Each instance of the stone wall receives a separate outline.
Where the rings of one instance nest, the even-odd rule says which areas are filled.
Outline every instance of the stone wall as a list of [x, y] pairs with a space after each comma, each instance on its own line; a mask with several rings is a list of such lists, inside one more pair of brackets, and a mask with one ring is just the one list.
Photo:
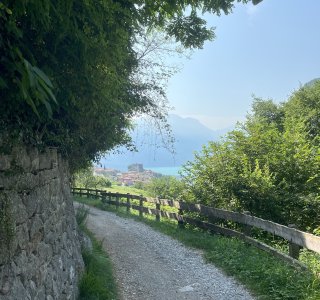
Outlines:
[[39, 153], [37, 149], [28, 150], [21, 148], [15, 148], [10, 155], [0, 155], [0, 300], [23, 299], [37, 299], [41, 300], [60, 299], [76, 299], [77, 293], [77, 284], [83, 265], [78, 237], [73, 205], [70, 192], [68, 165], [57, 153], [55, 149], [49, 149], [43, 153]]

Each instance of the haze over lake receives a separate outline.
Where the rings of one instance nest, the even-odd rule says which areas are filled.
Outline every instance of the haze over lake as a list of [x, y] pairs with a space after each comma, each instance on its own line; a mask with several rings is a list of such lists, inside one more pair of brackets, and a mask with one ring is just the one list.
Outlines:
[[228, 131], [228, 129], [215, 131], [210, 129], [202, 124], [198, 120], [191, 118], [185, 118], [175, 115], [170, 115], [168, 120], [175, 138], [174, 148], [176, 152], [173, 154], [162, 146], [161, 139], [156, 131], [144, 126], [143, 124], [139, 124], [132, 134], [132, 137], [137, 147], [138, 152], [131, 152], [124, 149], [119, 149], [124, 153], [116, 154], [111, 154], [100, 160], [101, 165], [108, 168], [113, 168], [121, 170], [126, 170], [129, 164], [138, 163], [142, 163], [145, 169], [151, 169], [157, 171], [153, 168], [161, 168], [159, 172], [165, 175], [178, 175], [178, 169], [188, 161], [193, 159], [195, 151], [200, 151], [202, 147], [210, 141], [217, 141], [220, 137]]

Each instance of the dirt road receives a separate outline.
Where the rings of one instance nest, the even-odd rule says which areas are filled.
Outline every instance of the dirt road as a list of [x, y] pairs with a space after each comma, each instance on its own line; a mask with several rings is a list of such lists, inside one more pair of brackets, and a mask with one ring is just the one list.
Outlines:
[[113, 263], [117, 282], [123, 300], [172, 300], [176, 299], [209, 300], [248, 300], [253, 298], [244, 287], [235, 282], [235, 280], [225, 275], [213, 265], [205, 263], [199, 251], [185, 247], [180, 243], [169, 237], [153, 230], [145, 224], [129, 219], [120, 218], [113, 213], [91, 208], [87, 222], [87, 226], [96, 236], [99, 240], [103, 240], [103, 244]]

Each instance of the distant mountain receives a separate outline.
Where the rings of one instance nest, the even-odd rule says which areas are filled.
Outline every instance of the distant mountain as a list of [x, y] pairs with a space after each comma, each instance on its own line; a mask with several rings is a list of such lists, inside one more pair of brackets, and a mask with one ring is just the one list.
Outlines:
[[209, 137], [209, 140], [212, 136], [217, 137], [218, 137], [218, 131], [214, 131], [210, 129], [201, 123], [196, 119], [188, 117], [187, 118], [183, 118], [177, 115], [171, 114], [168, 119], [168, 120], [172, 127], [173, 131], [177, 138], [179, 137], [185, 139], [203, 139], [207, 140]]
[[176, 152], [174, 155], [167, 150], [161, 147], [161, 143], [158, 134], [151, 134], [148, 127], [141, 124], [138, 125], [136, 130], [132, 133], [132, 137], [136, 144], [139, 152], [132, 152], [122, 149], [123, 153], [121, 154], [111, 154], [107, 156], [100, 161], [101, 165], [110, 168], [114, 168], [122, 170], [126, 170], [129, 164], [138, 163], [142, 163], [146, 167], [169, 167], [180, 166], [189, 160], [193, 160], [193, 155], [195, 151], [201, 150], [202, 146], [210, 141], [216, 141], [229, 130], [227, 129], [214, 131], [208, 128], [195, 119], [191, 118], [185, 118], [175, 115], [169, 115], [168, 121], [171, 126], [176, 141], [174, 147]]

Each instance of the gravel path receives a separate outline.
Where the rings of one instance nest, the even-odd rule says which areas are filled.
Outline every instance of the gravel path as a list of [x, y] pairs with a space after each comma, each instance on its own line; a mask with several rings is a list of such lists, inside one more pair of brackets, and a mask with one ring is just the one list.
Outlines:
[[225, 300], [248, 300], [254, 299], [247, 290], [233, 279], [225, 275], [213, 265], [205, 263], [199, 251], [185, 247], [180, 243], [173, 239], [156, 231], [144, 224], [130, 219], [121, 218], [112, 213], [91, 208], [87, 223], [88, 228], [101, 240], [113, 263], [116, 278], [120, 291], [122, 300], [158, 300], [191, 299], [204, 300], [208, 299]]

